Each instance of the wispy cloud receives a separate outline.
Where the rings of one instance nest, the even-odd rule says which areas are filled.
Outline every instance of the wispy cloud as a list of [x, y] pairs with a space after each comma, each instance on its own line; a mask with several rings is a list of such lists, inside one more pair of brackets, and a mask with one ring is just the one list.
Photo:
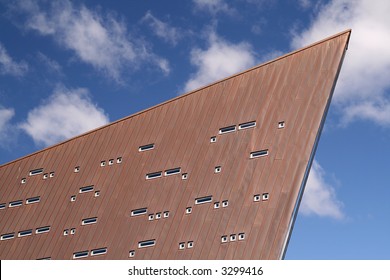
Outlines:
[[7, 146], [13, 141], [15, 132], [12, 125], [10, 123], [11, 119], [15, 116], [15, 112], [13, 108], [5, 108], [0, 105], [0, 145], [1, 147], [5, 147]]
[[226, 3], [228, 2], [224, 0], [193, 0], [194, 5], [195, 3], [195, 8], [199, 10], [206, 11], [214, 15], [218, 13], [234, 14], [236, 11]]
[[[121, 82], [123, 77], [122, 72], [126, 69], [135, 69], [144, 63], [160, 66], [160, 62], [162, 59], [152, 52], [142, 41], [132, 37], [128, 31], [124, 22], [113, 14], [108, 13], [105, 15], [81, 5], [76, 6], [67, 0], [50, 2], [48, 9], [46, 10], [41, 9], [39, 2], [28, 0], [21, 0], [12, 5], [14, 12], [20, 13], [25, 16], [25, 20], [24, 27], [28, 30], [34, 30], [44, 36], [51, 36], [60, 46], [70, 50], [83, 62], [91, 65], [95, 68], [105, 73], [116, 81]], [[166, 67], [160, 69], [166, 73]]]
[[18, 126], [27, 133], [34, 141], [38, 145], [51, 145], [61, 141], [72, 137], [101, 126], [107, 124], [109, 121], [108, 117], [103, 110], [93, 103], [87, 90], [83, 88], [72, 89], [58, 88], [48, 99], [48, 101], [35, 108], [28, 113], [27, 120]]
[[235, 44], [227, 41], [220, 37], [212, 30], [208, 35], [208, 48], [206, 49], [194, 48], [191, 52], [191, 63], [197, 68], [196, 73], [185, 83], [185, 91], [189, 91], [205, 85], [209, 83], [236, 73], [240, 71], [248, 68], [256, 64], [256, 58], [250, 44], [246, 42], [242, 42]]
[[157, 36], [166, 42], [172, 44], [172, 45], [176, 45], [181, 36], [180, 32], [177, 28], [172, 26], [168, 23], [164, 22], [157, 18], [149, 11], [147, 11], [147, 12], [141, 21], [147, 23], [155, 34]]
[[26, 73], [28, 69], [28, 65], [27, 63], [23, 61], [19, 62], [14, 61], [13, 59], [8, 53], [4, 46], [0, 43], [0, 74], [6, 75], [4, 74], [15, 76], [22, 76]]
[[318, 8], [312, 22], [309, 27], [301, 32], [294, 32], [292, 47], [299, 47], [352, 27], [352, 35], [348, 50], [335, 93], [334, 103], [341, 112], [341, 123], [345, 125], [358, 119], [365, 119], [386, 127], [390, 127], [390, 98], [389, 94], [390, 84], [390, 34], [389, 30], [390, 22], [390, 2], [379, 0], [333, 0], [325, 5]]
[[343, 213], [342, 208], [343, 204], [337, 199], [335, 189], [325, 181], [325, 172], [318, 162], [314, 161], [310, 172], [301, 204], [300, 208], [300, 212], [305, 215], [316, 215], [324, 217], [328, 217], [340, 220], [344, 218], [345, 214]]

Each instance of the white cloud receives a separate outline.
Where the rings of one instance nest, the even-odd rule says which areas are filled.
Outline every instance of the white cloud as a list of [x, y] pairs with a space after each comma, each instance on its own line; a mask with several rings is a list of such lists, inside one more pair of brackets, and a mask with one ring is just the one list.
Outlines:
[[220, 12], [231, 14], [235, 13], [235, 10], [228, 5], [225, 1], [226, 0], [193, 0], [194, 3], [196, 8], [200, 10], [204, 10], [212, 14], [216, 14]]
[[390, 82], [390, 34], [389, 30], [390, 22], [390, 2], [379, 0], [333, 0], [320, 8], [309, 28], [298, 34], [294, 34], [292, 46], [300, 47], [346, 29], [352, 28], [352, 35], [346, 57], [335, 92], [334, 100], [342, 115], [342, 123], [346, 124], [357, 119], [364, 119], [372, 121], [380, 125], [390, 126], [390, 98], [389, 94]]
[[306, 9], [312, 6], [312, 4], [311, 0], [298, 0], [298, 3], [302, 8]]
[[37, 3], [30, 0], [20, 0], [14, 9], [26, 15], [27, 17], [25, 25], [25, 29], [35, 30], [40, 34], [46, 36], [52, 36], [59, 45], [74, 52], [79, 59], [106, 73], [116, 81], [121, 82], [122, 76], [122, 71], [131, 67], [136, 68], [142, 63], [149, 63], [159, 66], [159, 57], [149, 50], [145, 44], [131, 37], [124, 23], [111, 14], [104, 16], [97, 12], [90, 9], [83, 5], [75, 7], [69, 0], [51, 2], [48, 11], [43, 11]]
[[4, 108], [0, 106], [0, 146], [6, 146], [9, 142], [11, 130], [10, 120], [12, 119], [15, 114], [14, 109], [10, 108]]
[[0, 74], [6, 74], [16, 76], [21, 76], [25, 74], [25, 73], [28, 69], [28, 64], [23, 61], [19, 62], [15, 62], [1, 43], [0, 44]]
[[152, 14], [149, 10], [143, 18], [142, 21], [147, 22], [154, 33], [165, 41], [173, 45], [176, 45], [180, 37], [180, 33], [177, 28], [171, 26], [167, 23], [164, 22], [160, 20], [154, 16]]
[[303, 197], [300, 207], [300, 212], [305, 215], [316, 215], [324, 217], [328, 217], [336, 219], [343, 219], [345, 216], [342, 210], [342, 204], [336, 197], [335, 189], [325, 181], [325, 173], [321, 166], [315, 161], [314, 161], [310, 172]]
[[101, 126], [107, 124], [109, 121], [108, 117], [101, 108], [92, 103], [87, 90], [83, 88], [74, 89], [72, 90], [62, 88], [55, 91], [48, 99], [48, 101], [35, 108], [28, 113], [27, 120], [18, 126], [32, 137], [35, 143], [39, 145], [51, 145], [64, 140]]
[[191, 51], [191, 63], [197, 67], [197, 72], [185, 83], [185, 92], [192, 90], [205, 85], [209, 83], [231, 75], [248, 68], [256, 64], [256, 59], [251, 45], [246, 42], [241, 42], [237, 44], [230, 43], [219, 37], [212, 31], [209, 35], [208, 41], [209, 47], [204, 50], [196, 48]]

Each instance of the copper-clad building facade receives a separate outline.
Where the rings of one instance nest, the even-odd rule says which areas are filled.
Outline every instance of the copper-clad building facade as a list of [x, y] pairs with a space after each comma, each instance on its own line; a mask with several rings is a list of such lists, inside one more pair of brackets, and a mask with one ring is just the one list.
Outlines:
[[350, 30], [215, 83], [59, 144], [0, 166], [0, 259], [283, 259], [322, 127], [349, 40]]

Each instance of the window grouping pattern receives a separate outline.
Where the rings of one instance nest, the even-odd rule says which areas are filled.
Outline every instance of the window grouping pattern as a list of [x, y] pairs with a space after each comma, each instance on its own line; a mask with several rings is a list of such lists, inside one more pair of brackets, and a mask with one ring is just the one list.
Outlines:
[[[36, 228], [35, 231], [33, 229], [22, 230], [18, 232], [17, 237], [23, 237], [32, 235], [35, 232], [35, 234], [41, 234], [46, 233], [50, 231], [50, 226], [44, 226], [42, 227]], [[15, 232], [10, 233], [2, 234], [0, 240], [4, 240], [13, 239], [15, 236]]]

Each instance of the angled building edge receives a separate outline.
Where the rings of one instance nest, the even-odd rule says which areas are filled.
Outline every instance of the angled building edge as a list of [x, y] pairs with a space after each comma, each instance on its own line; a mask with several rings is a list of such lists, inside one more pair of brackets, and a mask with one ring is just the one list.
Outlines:
[[69, 140], [0, 166], [0, 259], [268, 259], [279, 259], [284, 257], [310, 168], [348, 43], [350, 29], [314, 44], [271, 61]]

